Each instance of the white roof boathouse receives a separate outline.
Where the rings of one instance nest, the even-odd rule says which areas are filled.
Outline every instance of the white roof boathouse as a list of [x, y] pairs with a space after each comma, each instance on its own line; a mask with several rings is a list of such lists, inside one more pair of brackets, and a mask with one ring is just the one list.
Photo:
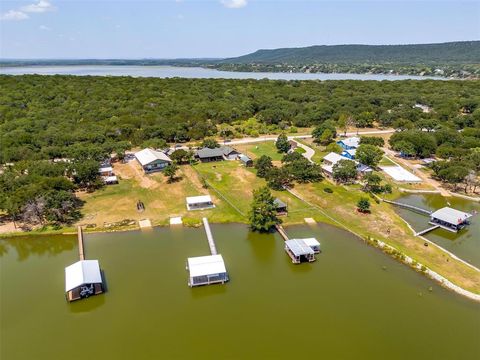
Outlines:
[[430, 216], [430, 224], [437, 225], [442, 228], [453, 232], [457, 232], [469, 224], [468, 219], [473, 215], [449, 207], [445, 207], [433, 212]]
[[195, 210], [201, 210], [210, 209], [215, 207], [211, 198], [209, 195], [201, 195], [203, 196], [199, 196], [187, 197], [186, 200], [187, 209], [190, 211]]
[[65, 285], [66, 297], [69, 302], [88, 297], [92, 295], [96, 295], [104, 292], [102, 277], [98, 260], [81, 260], [65, 268]]
[[224, 283], [229, 280], [223, 258], [221, 255], [210, 255], [208, 256], [192, 257], [187, 259], [187, 269], [189, 272], [189, 277], [188, 284], [190, 287], [220, 283]]
[[291, 239], [285, 241], [285, 250], [292, 260], [293, 263], [298, 264], [305, 261], [312, 262], [316, 260], [315, 253], [320, 253], [320, 244], [317, 240], [313, 238], [307, 239]]

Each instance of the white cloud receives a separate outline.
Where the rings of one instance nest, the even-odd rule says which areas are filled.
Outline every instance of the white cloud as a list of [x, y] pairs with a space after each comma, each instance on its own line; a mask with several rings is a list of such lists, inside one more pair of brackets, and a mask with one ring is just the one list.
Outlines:
[[247, 0], [221, 0], [221, 2], [225, 7], [230, 8], [240, 8], [244, 7], [248, 4]]
[[15, 21], [24, 20], [29, 18], [28, 14], [25, 13], [21, 11], [14, 10], [10, 10], [0, 15], [0, 20], [9, 21]]
[[42, 13], [54, 10], [56, 8], [47, 0], [40, 0], [36, 3], [27, 5], [20, 8], [20, 10], [24, 12], [37, 13]]
[[48, 31], [52, 29], [45, 25], [40, 25], [39, 28], [40, 30], [47, 31]]

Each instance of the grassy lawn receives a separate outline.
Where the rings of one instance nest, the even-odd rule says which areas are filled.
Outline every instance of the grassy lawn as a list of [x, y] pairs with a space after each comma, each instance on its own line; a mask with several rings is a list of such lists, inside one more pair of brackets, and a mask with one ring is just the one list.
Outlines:
[[396, 164], [387, 157], [385, 156], [384, 155], [378, 165], [381, 166], [395, 166], [398, 164]]
[[239, 151], [254, 159], [261, 157], [262, 155], [266, 155], [271, 157], [273, 161], [280, 161], [284, 154], [282, 153], [278, 153], [277, 149], [273, 141], [267, 141], [263, 142], [249, 144], [245, 144], [233, 145]]

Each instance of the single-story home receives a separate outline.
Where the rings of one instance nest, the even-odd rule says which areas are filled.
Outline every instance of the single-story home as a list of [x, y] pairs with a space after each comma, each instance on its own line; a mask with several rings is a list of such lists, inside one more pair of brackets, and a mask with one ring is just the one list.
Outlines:
[[253, 166], [253, 160], [247, 156], [243, 154], [240, 154], [239, 158], [240, 162], [246, 166], [246, 167], [250, 167]]
[[150, 173], [162, 170], [169, 165], [173, 161], [165, 153], [148, 148], [147, 148], [135, 153], [135, 157], [142, 167], [145, 173]]
[[186, 204], [187, 208], [189, 211], [194, 210], [202, 210], [214, 208], [215, 206], [210, 196], [208, 195], [200, 195], [202, 196], [198, 196], [188, 197], [186, 199]]
[[323, 157], [323, 162], [321, 166], [323, 171], [329, 176], [333, 176], [333, 166], [338, 162], [342, 160], [347, 160], [352, 161], [356, 164], [357, 170], [358, 175], [365, 175], [365, 174], [373, 171], [373, 169], [366, 165], [362, 164], [355, 160], [353, 160], [333, 152], [332, 152]]
[[227, 160], [236, 160], [240, 154], [237, 150], [229, 146], [222, 146], [220, 147], [211, 149], [206, 147], [197, 150], [196, 156], [199, 160], [203, 162], [207, 162]]
[[351, 137], [340, 140], [336, 143], [341, 146], [344, 150], [350, 150], [358, 148], [358, 147], [360, 143], [360, 138], [358, 137]]

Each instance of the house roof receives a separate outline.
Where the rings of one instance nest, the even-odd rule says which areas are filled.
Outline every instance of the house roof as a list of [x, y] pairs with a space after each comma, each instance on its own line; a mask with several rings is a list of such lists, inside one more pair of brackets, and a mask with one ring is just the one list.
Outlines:
[[431, 218], [435, 218], [442, 221], [452, 224], [456, 225], [462, 223], [473, 215], [448, 207], [444, 207], [436, 211], [431, 214]]
[[314, 252], [312, 248], [303, 241], [303, 239], [293, 239], [285, 241], [286, 246], [290, 249], [295, 256], [300, 256], [305, 255], [314, 254]]
[[331, 152], [325, 156], [324, 157], [323, 159], [333, 164], [336, 164], [338, 161], [343, 160], [351, 160], [347, 158], [342, 156], [341, 155], [334, 152]]
[[232, 153], [238, 153], [238, 151], [233, 148], [229, 146], [221, 146], [220, 149], [222, 150], [223, 154], [223, 155], [227, 156]]
[[350, 155], [354, 157], [356, 155], [356, 151], [358, 150], [355, 149], [347, 149], [349, 150], [344, 150], [344, 152], [349, 154]]
[[215, 148], [213, 149], [205, 147], [197, 150], [197, 156], [200, 158], [220, 157], [223, 157], [224, 153], [222, 149], [220, 148]]
[[301, 239], [305, 244], [311, 247], [316, 246], [320, 246], [320, 242], [319, 242], [314, 238], [303, 238], [305, 239]]
[[190, 277], [193, 277], [209, 275], [222, 273], [226, 273], [226, 269], [222, 255], [209, 255], [211, 256], [192, 257], [187, 260]]
[[360, 138], [356, 137], [348, 137], [350, 138], [343, 139], [338, 142], [340, 142], [344, 144], [346, 146], [350, 147], [354, 147], [354, 148], [358, 147], [360, 142]]
[[278, 198], [275, 198], [274, 203], [277, 208], [279, 208], [280, 206], [280, 208], [288, 206], [283, 202], [283, 201]]
[[65, 291], [67, 292], [80, 286], [86, 284], [98, 283], [102, 283], [101, 273], [98, 260], [81, 260], [65, 268]]
[[149, 164], [157, 160], [162, 160], [167, 162], [171, 162], [171, 160], [165, 153], [148, 148], [147, 148], [135, 153], [135, 156], [142, 166], [148, 165]]
[[212, 202], [210, 195], [201, 195], [203, 196], [199, 196], [187, 197], [186, 200], [187, 204], [194, 204], [203, 203]]

